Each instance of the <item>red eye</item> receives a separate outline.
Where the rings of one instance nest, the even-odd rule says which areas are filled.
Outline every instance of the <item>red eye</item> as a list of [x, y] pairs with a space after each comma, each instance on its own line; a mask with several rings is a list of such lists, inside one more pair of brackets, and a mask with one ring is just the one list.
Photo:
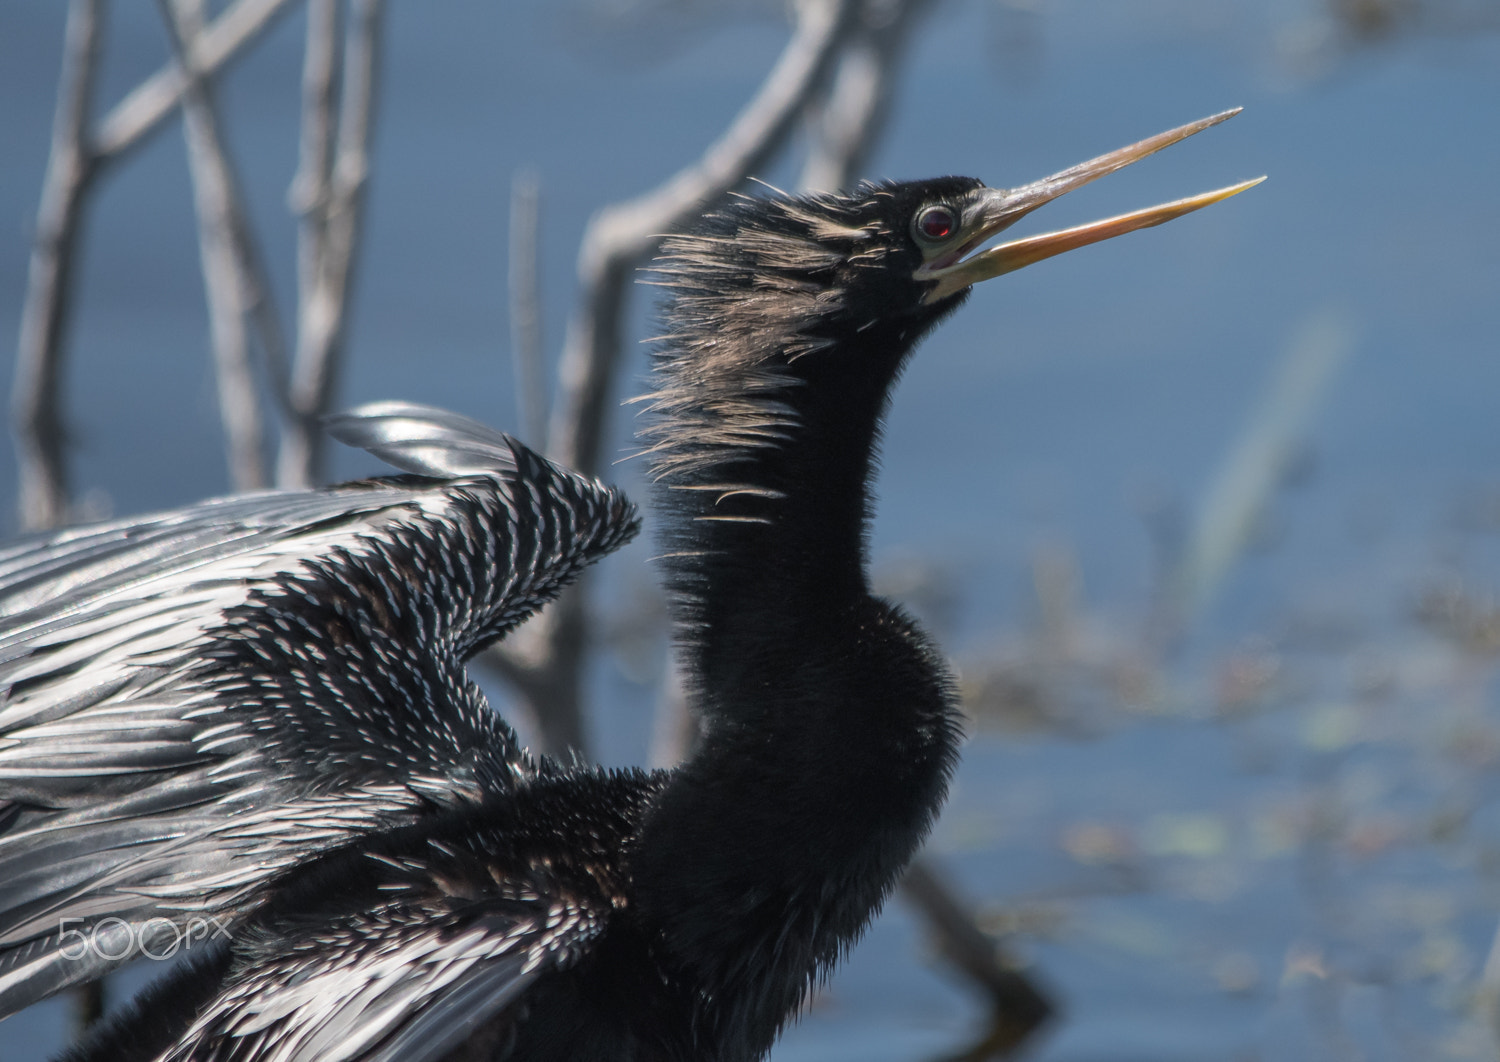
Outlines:
[[920, 236], [929, 240], [942, 240], [952, 235], [956, 227], [956, 220], [951, 210], [943, 206], [931, 206], [924, 209], [918, 216], [916, 222], [916, 229]]

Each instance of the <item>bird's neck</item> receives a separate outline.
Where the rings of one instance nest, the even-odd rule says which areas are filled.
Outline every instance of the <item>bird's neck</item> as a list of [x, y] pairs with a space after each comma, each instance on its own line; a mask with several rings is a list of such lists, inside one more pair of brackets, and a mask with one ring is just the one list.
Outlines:
[[731, 1042], [767, 1045], [814, 979], [863, 928], [924, 836], [942, 800], [959, 739], [953, 695], [943, 662], [908, 618], [867, 591], [864, 557], [868, 483], [883, 394], [845, 391], [838, 407], [802, 415], [788, 444], [716, 470], [724, 484], [742, 482], [756, 492], [675, 490], [668, 562], [684, 667], [695, 706], [707, 722], [703, 744], [664, 792], [646, 823], [634, 867], [639, 910], [667, 955], [714, 1005], [707, 1008], [714, 1034]]
[[[667, 582], [680, 641], [688, 655], [687, 671], [716, 689], [725, 687], [731, 671], [757, 655], [787, 617], [825, 613], [868, 595], [866, 541], [870, 512], [870, 481], [889, 379], [878, 371], [838, 380], [842, 368], [827, 364], [787, 375], [786, 387], [723, 418], [730, 423], [683, 470], [674, 469], [660, 480]], [[786, 411], [775, 419], [756, 410], [757, 404]], [[832, 392], [837, 401], [814, 401]]]

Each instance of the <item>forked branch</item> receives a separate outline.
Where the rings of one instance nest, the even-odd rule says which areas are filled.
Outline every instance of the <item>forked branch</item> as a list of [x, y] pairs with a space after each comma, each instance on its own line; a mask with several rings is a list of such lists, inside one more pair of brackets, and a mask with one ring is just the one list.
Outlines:
[[[65, 328], [72, 310], [72, 278], [88, 195], [104, 167], [138, 146], [162, 124], [181, 100], [187, 84], [183, 65], [174, 60], [133, 90], [100, 121], [95, 132], [89, 126], [100, 46], [103, 0], [73, 0], [70, 7], [52, 144], [39, 210], [20, 330], [12, 398], [13, 421], [19, 465], [21, 525], [26, 529], [42, 529], [67, 522], [69, 506], [65, 429], [61, 412], [61, 383], [65, 350]], [[192, 64], [202, 78], [209, 77], [242, 52], [292, 0], [239, 0], [202, 31]]]
[[293, 201], [303, 220], [299, 243], [299, 304], [296, 355], [291, 371], [290, 419], [284, 432], [276, 479], [282, 486], [310, 486], [321, 480], [325, 440], [318, 421], [328, 411], [337, 379], [346, 328], [352, 269], [361, 233], [379, 55], [382, 0], [352, 0], [350, 27], [345, 38], [336, 128], [332, 115], [332, 83], [340, 62], [331, 50], [337, 37], [337, 16], [333, 0], [313, 0], [309, 9], [308, 49], [304, 75], [303, 161], [293, 188]]
[[88, 138], [88, 121], [97, 69], [102, 10], [101, 0], [74, 0], [69, 9], [62, 70], [49, 159], [30, 264], [27, 297], [23, 308], [12, 404], [20, 478], [20, 516], [23, 529], [32, 530], [57, 526], [68, 521], [68, 492], [60, 402], [62, 339], [68, 316], [71, 274], [86, 193], [96, 171], [96, 160]]
[[278, 367], [285, 363], [284, 343], [272, 301], [270, 281], [257, 247], [235, 169], [226, 149], [212, 89], [195, 56], [202, 54], [203, 0], [159, 0], [175, 53], [184, 72], [182, 102], [184, 129], [198, 221], [201, 260], [210, 320], [212, 344], [231, 483], [237, 491], [266, 487], [264, 424], [251, 358], [251, 324], [257, 326], [268, 363]]

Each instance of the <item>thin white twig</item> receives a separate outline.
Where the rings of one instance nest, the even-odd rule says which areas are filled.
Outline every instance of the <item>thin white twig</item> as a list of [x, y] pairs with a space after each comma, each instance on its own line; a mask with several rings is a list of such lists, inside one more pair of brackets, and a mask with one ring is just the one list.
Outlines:
[[175, 53], [185, 72], [182, 100], [184, 126], [199, 229], [200, 256], [205, 283], [220, 404], [231, 483], [237, 491], [267, 486], [263, 417], [251, 362], [249, 326], [254, 305], [265, 305], [269, 295], [252, 265], [258, 259], [250, 245], [250, 229], [232, 162], [226, 152], [211, 87], [193, 64], [203, 24], [203, 0], [158, 0]]
[[850, 187], [865, 165], [887, 123], [895, 79], [916, 20], [931, 8], [933, 0], [863, 0], [855, 26], [826, 94], [809, 109], [810, 148], [799, 182], [803, 190], [838, 190]]
[[[361, 233], [362, 210], [369, 166], [369, 148], [377, 78], [382, 0], [353, 0], [351, 20], [345, 40], [336, 144], [323, 198], [308, 209], [312, 215], [321, 214], [321, 236], [312, 236], [318, 242], [305, 252], [312, 274], [301, 279], [296, 360], [292, 368], [291, 401], [293, 416], [284, 431], [276, 479], [283, 486], [308, 486], [320, 481], [325, 439], [318, 420], [329, 409], [341, 361], [353, 265]], [[304, 106], [320, 106], [305, 84]], [[311, 22], [309, 49], [316, 45]]]
[[544, 375], [545, 371], [542, 341], [539, 284], [539, 241], [540, 185], [536, 173], [528, 169], [517, 172], [513, 177], [510, 215], [509, 294], [513, 366], [519, 419], [523, 440], [533, 446], [543, 446], [548, 409]]
[[696, 749], [702, 735], [702, 720], [690, 709], [687, 692], [680, 669], [676, 665], [676, 654], [668, 648], [661, 689], [658, 696], [650, 745], [648, 761], [651, 768], [671, 768], [687, 759]]
[[299, 222], [298, 243], [298, 290], [308, 291], [316, 284], [323, 258], [336, 102], [336, 83], [340, 67], [339, 0], [308, 0], [306, 46], [302, 80], [302, 111], [299, 166], [288, 194], [288, 204]]
[[[71, 312], [73, 264], [78, 252], [85, 202], [97, 176], [162, 125], [182, 98], [186, 83], [182, 68], [175, 60], [140, 84], [89, 131], [89, 115], [98, 60], [102, 15], [102, 0], [73, 0], [70, 10], [51, 152], [40, 204], [18, 346], [12, 404], [19, 465], [21, 523], [26, 530], [57, 526], [68, 519], [68, 486], [65, 433], [60, 412], [64, 333]], [[206, 78], [219, 70], [257, 38], [293, 0], [239, 0], [203, 31], [193, 66]]]
[[22, 315], [12, 401], [12, 412], [19, 467], [21, 526], [28, 531], [58, 526], [68, 519], [68, 485], [64, 455], [65, 435], [59, 412], [64, 331], [69, 315], [72, 271], [87, 190], [97, 169], [86, 135], [98, 62], [102, 0], [73, 0], [68, 15], [63, 61], [49, 159], [37, 221], [37, 230], [30, 261], [27, 295]]
[[[140, 144], [168, 118], [181, 100], [186, 84], [181, 66], [174, 60], [142, 82], [100, 120], [92, 146], [100, 161], [114, 160]], [[205, 79], [215, 76], [228, 62], [241, 54], [275, 19], [292, 5], [293, 0], [238, 0], [203, 30], [193, 56], [193, 65]]]

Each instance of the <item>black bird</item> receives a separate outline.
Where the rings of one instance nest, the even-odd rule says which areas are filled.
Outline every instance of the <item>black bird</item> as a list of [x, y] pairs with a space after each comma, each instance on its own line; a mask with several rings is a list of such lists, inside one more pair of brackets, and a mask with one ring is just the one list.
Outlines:
[[[962, 178], [861, 186], [851, 193], [736, 200], [664, 246], [658, 272], [669, 293], [649, 440], [677, 641], [705, 738], [683, 767], [649, 774], [529, 760], [461, 678], [460, 660], [545, 593], [496, 593], [517, 578], [559, 579], [633, 526], [619, 498], [549, 467], [468, 423], [402, 408], [345, 420], [344, 436], [450, 477], [454, 434], [506, 471], [438, 482], [410, 480], [242, 502], [216, 530], [195, 511], [102, 532], [115, 538], [183, 521], [188, 533], [117, 562], [110, 547], [31, 546], [38, 559], [10, 563], [36, 585], [76, 587], [79, 607], [32, 604], [28, 625], [0, 645], [12, 691], [0, 714], [1, 791], [27, 843], [0, 849], [0, 881], [16, 866], [30, 876], [0, 904], [0, 990], [19, 1000], [98, 973], [109, 960], [64, 957], [47, 918], [158, 917], [176, 933], [193, 912], [224, 917], [227, 937], [146, 995], [76, 1057], [106, 1059], [421, 1060], [756, 1059], [876, 912], [939, 810], [960, 739], [953, 689], [940, 657], [909, 618], [868, 592], [865, 543], [873, 453], [890, 388], [914, 345], [981, 281], [1077, 246], [1180, 216], [1255, 182], [1062, 232], [977, 250], [988, 239], [1052, 198], [1228, 117], [1228, 111], [1008, 192]], [[401, 514], [349, 516], [358, 491], [421, 493]], [[260, 519], [258, 505], [297, 511], [263, 542], [218, 546]], [[530, 532], [523, 495], [554, 521], [534, 553], [514, 547]], [[213, 556], [199, 577], [189, 557], [202, 548]], [[499, 504], [457, 504], [465, 492]]]

